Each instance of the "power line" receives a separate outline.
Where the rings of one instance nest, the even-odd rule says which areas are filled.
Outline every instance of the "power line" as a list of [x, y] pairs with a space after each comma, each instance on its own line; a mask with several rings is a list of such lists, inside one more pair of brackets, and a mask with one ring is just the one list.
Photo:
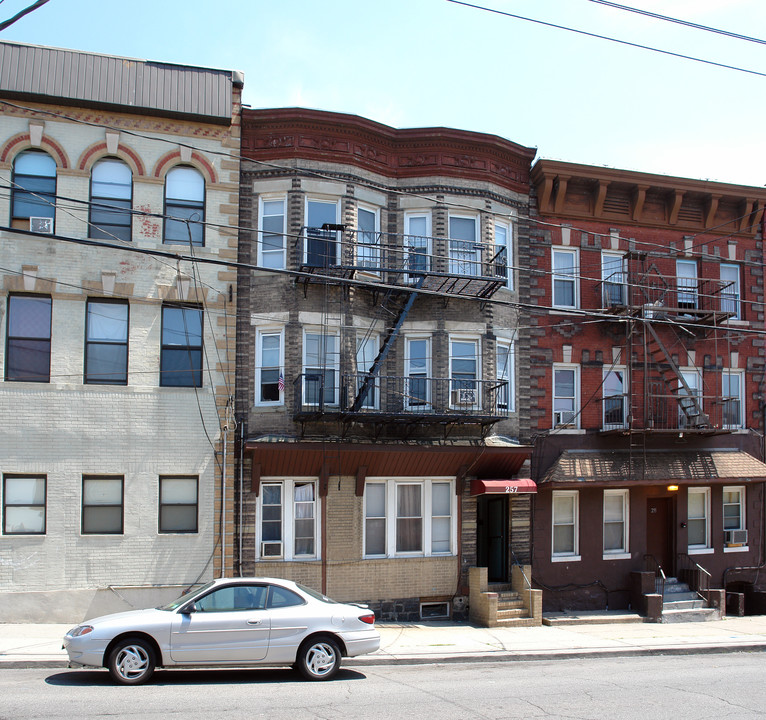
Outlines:
[[722, 35], [728, 37], [754, 43], [766, 45], [766, 40], [761, 39], [748, 36], [676, 18], [671, 17], [641, 9], [619, 4], [608, 0], [590, 0], [588, 1], [621, 10], [634, 13], [696, 29]]
[[25, 16], [47, 3], [50, 0], [37, 0], [36, 2], [19, 12], [15, 15], [7, 20], [0, 22], [0, 31], [4, 30]]
[[519, 15], [458, 0], [447, 0], [447, 2], [499, 15], [529, 22], [582, 35], [654, 52], [674, 57], [693, 61], [713, 66], [765, 77], [766, 73], [717, 62], [645, 45], [587, 31]]

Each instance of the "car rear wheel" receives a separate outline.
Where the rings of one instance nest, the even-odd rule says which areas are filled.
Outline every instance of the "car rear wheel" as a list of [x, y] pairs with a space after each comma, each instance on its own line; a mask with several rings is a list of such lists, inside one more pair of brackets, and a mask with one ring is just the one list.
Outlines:
[[108, 669], [113, 679], [120, 684], [129, 685], [138, 685], [147, 682], [153, 673], [156, 665], [154, 651], [147, 641], [140, 638], [126, 638], [118, 643], [112, 650], [108, 659]]
[[333, 639], [326, 637], [312, 638], [303, 643], [298, 651], [297, 668], [304, 678], [311, 680], [327, 680], [336, 675], [340, 667], [341, 653], [337, 644]]

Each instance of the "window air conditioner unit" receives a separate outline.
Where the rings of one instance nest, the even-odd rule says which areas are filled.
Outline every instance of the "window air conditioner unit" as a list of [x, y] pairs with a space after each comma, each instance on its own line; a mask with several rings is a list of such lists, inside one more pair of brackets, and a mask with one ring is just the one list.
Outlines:
[[282, 556], [282, 542], [261, 542], [261, 551], [260, 555], [262, 559], [272, 557], [277, 558]]
[[574, 411], [554, 411], [554, 424], [556, 427], [567, 426], [574, 426], [575, 419], [575, 415]]
[[454, 406], [475, 406], [477, 402], [476, 390], [469, 388], [460, 388], [451, 390], [451, 404]]
[[48, 217], [30, 217], [30, 231], [43, 234], [53, 234], [53, 219]]
[[743, 545], [747, 544], [747, 530], [725, 530], [725, 545]]

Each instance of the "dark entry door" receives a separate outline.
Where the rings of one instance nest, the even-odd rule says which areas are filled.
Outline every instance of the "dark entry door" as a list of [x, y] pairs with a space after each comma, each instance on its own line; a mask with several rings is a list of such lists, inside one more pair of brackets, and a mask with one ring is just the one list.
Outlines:
[[647, 554], [653, 555], [661, 565], [667, 577], [674, 574], [673, 557], [673, 538], [672, 534], [673, 512], [672, 498], [665, 497], [663, 498], [648, 498], [647, 503], [647, 523], [646, 527], [647, 537], [646, 549]]
[[487, 495], [479, 498], [477, 513], [477, 538], [478, 566], [488, 568], [488, 581], [493, 582], [503, 582], [507, 580], [508, 554], [508, 499], [505, 495], [495, 496]]

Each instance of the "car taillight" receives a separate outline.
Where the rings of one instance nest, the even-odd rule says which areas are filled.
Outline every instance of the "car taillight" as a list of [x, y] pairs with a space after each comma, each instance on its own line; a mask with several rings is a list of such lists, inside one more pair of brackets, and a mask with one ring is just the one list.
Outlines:
[[370, 613], [372, 614], [368, 614], [360, 616], [359, 615], [359, 620], [360, 620], [365, 623], [370, 625], [374, 624], [375, 620], [375, 616], [374, 613]]

